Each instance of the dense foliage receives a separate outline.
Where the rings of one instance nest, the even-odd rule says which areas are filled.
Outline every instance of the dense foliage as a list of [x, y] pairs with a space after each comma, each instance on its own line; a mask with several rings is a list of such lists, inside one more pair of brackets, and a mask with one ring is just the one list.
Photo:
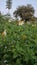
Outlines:
[[28, 4], [27, 6], [20, 6], [15, 10], [13, 14], [14, 14], [15, 17], [19, 17], [23, 20], [27, 22], [28, 21], [32, 20], [32, 19], [34, 16], [34, 9], [32, 5]]
[[[37, 65], [37, 23], [36, 26], [32, 24], [29, 24], [25, 23], [24, 25], [20, 26], [15, 23], [17, 22], [8, 22], [8, 20], [3, 21], [5, 20], [2, 21], [1, 19], [0, 26], [0, 65], [7, 65], [5, 64], [12, 65]], [[3, 34], [2, 36], [2, 34], [5, 29], [6, 31], [6, 35]]]

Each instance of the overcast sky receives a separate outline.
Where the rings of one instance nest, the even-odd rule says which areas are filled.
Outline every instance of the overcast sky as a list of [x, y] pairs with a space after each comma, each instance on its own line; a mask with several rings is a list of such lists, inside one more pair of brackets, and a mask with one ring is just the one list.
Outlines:
[[[17, 7], [23, 5], [32, 4], [33, 8], [34, 6], [35, 12], [35, 16], [37, 16], [37, 0], [13, 0], [12, 9], [10, 11], [11, 15], [13, 15], [13, 11], [16, 10]], [[8, 13], [7, 12], [6, 5], [6, 0], [0, 0], [0, 11], [4, 14]]]

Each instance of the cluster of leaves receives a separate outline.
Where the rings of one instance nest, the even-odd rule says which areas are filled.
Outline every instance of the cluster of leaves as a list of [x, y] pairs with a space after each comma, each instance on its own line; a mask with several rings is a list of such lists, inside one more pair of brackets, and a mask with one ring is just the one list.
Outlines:
[[[34, 9], [32, 5], [28, 4], [27, 6], [20, 6], [13, 12], [15, 13], [13, 13], [16, 18], [19, 17], [23, 20], [27, 22], [28, 21], [32, 20], [32, 18], [34, 18]], [[33, 19], [33, 20], [34, 20], [35, 19]]]
[[[3, 20], [2, 25], [0, 21], [0, 65], [8, 65], [6, 64], [11, 65], [37, 65], [37, 26], [32, 26], [32, 24], [28, 25], [30, 24], [25, 24], [21, 26], [16, 25], [16, 23], [12, 22], [7, 22], [9, 21], [5, 22]], [[2, 29], [2, 32], [5, 28], [6, 30], [6, 34], [7, 32], [6, 36], [2, 36], [1, 31]]]

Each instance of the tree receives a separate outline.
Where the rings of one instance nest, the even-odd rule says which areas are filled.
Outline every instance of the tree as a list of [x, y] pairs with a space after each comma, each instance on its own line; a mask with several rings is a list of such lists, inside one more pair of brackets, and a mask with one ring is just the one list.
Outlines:
[[12, 4], [12, 0], [7, 0], [6, 2], [6, 6], [8, 9], [8, 16], [10, 13], [11, 6]]
[[15, 13], [13, 13], [15, 17], [19, 17], [18, 16], [21, 18], [23, 19], [21, 20], [29, 21], [34, 15], [34, 7], [33, 9], [32, 5], [28, 4], [27, 6], [20, 6], [16, 9], [17, 10], [13, 12]]

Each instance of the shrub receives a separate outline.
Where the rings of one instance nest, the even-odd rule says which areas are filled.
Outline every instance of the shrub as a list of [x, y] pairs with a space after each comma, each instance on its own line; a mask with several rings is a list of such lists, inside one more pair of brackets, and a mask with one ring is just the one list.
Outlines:
[[[9, 22], [5, 22], [5, 25], [3, 24], [0, 25], [2, 28], [0, 28], [0, 30], [6, 29], [7, 32], [7, 35], [6, 36], [2, 36], [2, 34], [0, 33], [0, 65], [6, 65], [7, 63], [8, 65], [37, 65], [37, 26], [34, 27], [32, 27], [32, 24], [28, 25], [28, 24], [25, 24], [21, 26], [17, 26], [16, 23], [12, 23], [12, 22], [10, 23]], [[3, 26], [2, 25], [3, 25]], [[4, 27], [3, 27], [4, 26]]]

